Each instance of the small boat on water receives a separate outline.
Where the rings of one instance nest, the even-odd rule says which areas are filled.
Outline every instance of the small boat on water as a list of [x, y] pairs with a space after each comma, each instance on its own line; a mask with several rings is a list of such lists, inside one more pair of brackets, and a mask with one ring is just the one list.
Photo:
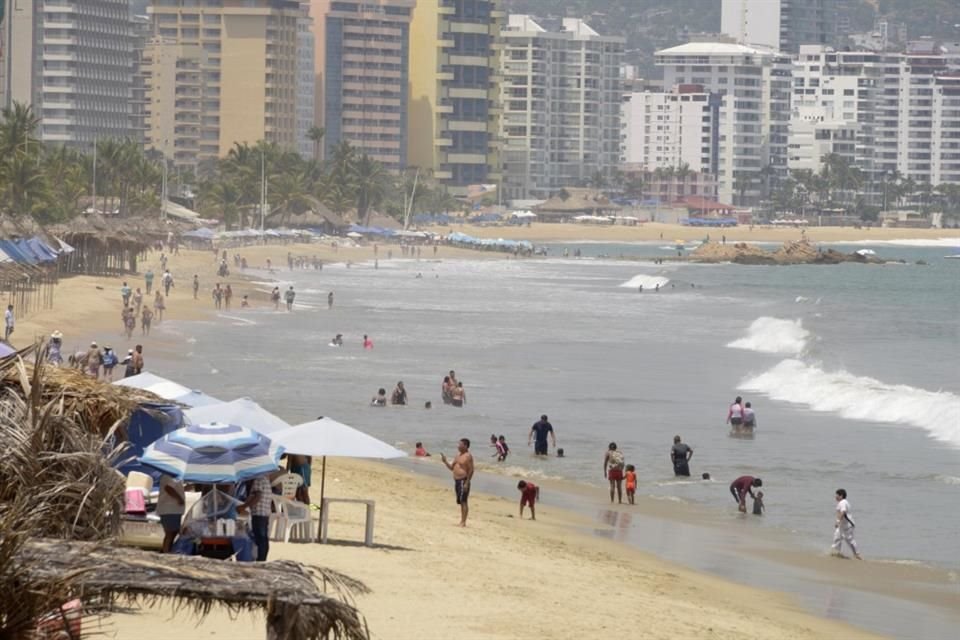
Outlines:
[[956, 254], [944, 256], [944, 259], [960, 259], [960, 253], [958, 253]]

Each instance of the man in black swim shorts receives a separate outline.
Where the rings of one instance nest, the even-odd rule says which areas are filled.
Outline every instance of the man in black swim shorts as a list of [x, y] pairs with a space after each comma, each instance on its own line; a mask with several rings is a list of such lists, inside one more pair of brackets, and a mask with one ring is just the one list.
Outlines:
[[474, 461], [472, 455], [469, 451], [470, 443], [469, 439], [463, 437], [458, 444], [458, 453], [453, 461], [448, 461], [445, 455], [441, 453], [441, 459], [445, 466], [452, 472], [455, 483], [455, 493], [457, 502], [461, 510], [461, 517], [460, 526], [465, 527], [469, 512], [468, 501], [471, 481], [474, 473]]
[[535, 439], [535, 455], [542, 456], [548, 455], [548, 433], [554, 447], [556, 449], [556, 437], [552, 426], [548, 420], [548, 416], [544, 414], [539, 421], [533, 425], [528, 436], [528, 447]]

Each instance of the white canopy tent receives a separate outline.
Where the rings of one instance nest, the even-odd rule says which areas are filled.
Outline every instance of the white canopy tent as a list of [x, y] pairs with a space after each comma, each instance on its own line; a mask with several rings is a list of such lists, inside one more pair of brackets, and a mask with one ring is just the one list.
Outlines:
[[321, 417], [316, 420], [291, 427], [287, 429], [270, 433], [270, 437], [273, 442], [283, 446], [288, 454], [322, 457], [321, 488], [320, 504], [322, 509], [325, 487], [326, 458], [330, 456], [341, 457], [382, 459], [392, 459], [406, 457], [406, 453], [380, 440], [331, 418]]
[[198, 407], [223, 403], [218, 399], [207, 395], [198, 390], [194, 390], [173, 381], [151, 373], [147, 372], [118, 380], [112, 384], [148, 391], [166, 399], [192, 407]]
[[291, 428], [288, 423], [271, 413], [249, 398], [240, 398], [232, 401], [193, 408], [183, 413], [193, 424], [203, 424], [215, 422], [249, 428], [273, 439], [273, 434], [278, 431]]

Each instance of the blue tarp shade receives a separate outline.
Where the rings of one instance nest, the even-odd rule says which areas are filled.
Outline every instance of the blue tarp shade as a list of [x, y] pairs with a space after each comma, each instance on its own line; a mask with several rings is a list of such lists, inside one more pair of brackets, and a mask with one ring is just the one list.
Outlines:
[[48, 245], [38, 237], [34, 237], [20, 242], [25, 244], [41, 262], [49, 262], [56, 261], [59, 253]]
[[691, 218], [687, 219], [683, 219], [680, 221], [682, 225], [686, 226], [701, 227], [716, 227], [737, 226], [738, 222], [736, 218]]
[[358, 233], [364, 235], [377, 235], [390, 236], [394, 234], [394, 230], [377, 227], [367, 227], [354, 224], [349, 227], [347, 231], [349, 233]]
[[39, 262], [32, 254], [21, 249], [13, 240], [0, 240], [0, 249], [13, 260], [18, 263], [34, 265]]
[[132, 458], [119, 467], [120, 471], [126, 475], [131, 471], [138, 471], [153, 476], [156, 485], [160, 475], [158, 471], [140, 464], [139, 459], [145, 448], [168, 433], [182, 427], [184, 423], [183, 411], [177, 405], [160, 403], [143, 403], [131, 416], [127, 430], [130, 447], [129, 454]]
[[216, 236], [216, 232], [210, 229], [206, 228], [201, 228], [194, 230], [190, 231], [183, 234], [183, 237], [200, 239], [211, 240]]

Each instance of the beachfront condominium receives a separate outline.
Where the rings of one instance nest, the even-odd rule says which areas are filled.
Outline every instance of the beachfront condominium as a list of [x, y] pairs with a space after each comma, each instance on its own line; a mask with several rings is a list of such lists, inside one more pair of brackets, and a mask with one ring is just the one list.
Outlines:
[[722, 0], [721, 11], [721, 31], [743, 44], [760, 46], [793, 54], [797, 53], [800, 45], [807, 44], [833, 45], [836, 39], [837, 11], [837, 0]]
[[5, 106], [17, 102], [33, 105], [34, 113], [40, 118], [39, 136], [41, 140], [89, 151], [96, 139], [129, 137], [132, 133], [131, 108], [134, 55], [134, 32], [127, 0], [21, 0], [6, 3], [7, 14], [4, 18], [4, 67], [0, 102]]
[[580, 185], [598, 173], [609, 179], [620, 164], [622, 79], [620, 75], [625, 41], [623, 37], [601, 36], [580, 19], [563, 18], [559, 31], [548, 31], [528, 15], [511, 15], [502, 31], [500, 103], [503, 109], [501, 129], [503, 172], [503, 195], [505, 199], [547, 199], [562, 188]]
[[298, 26], [302, 24], [302, 9], [298, 2], [286, 0], [154, 0], [149, 10], [154, 36], [144, 57], [154, 68], [146, 80], [146, 108], [147, 147], [158, 151], [177, 165], [193, 167], [225, 156], [236, 143], [253, 144], [262, 139], [290, 150], [297, 150], [298, 114]]
[[702, 85], [685, 84], [673, 87], [668, 91], [650, 90], [625, 93], [623, 105], [624, 133], [624, 162], [629, 166], [642, 168], [647, 171], [685, 167], [693, 172], [716, 175], [719, 161], [719, 112], [721, 101], [719, 94], [706, 91]]
[[316, 40], [314, 30], [314, 22], [308, 3], [300, 2], [301, 9], [297, 27], [297, 85], [296, 90], [297, 138], [297, 150], [302, 157], [311, 158], [314, 152], [314, 143], [309, 137], [316, 120], [316, 100], [315, 83], [316, 79], [315, 60]]
[[803, 46], [795, 62], [790, 130], [790, 168], [819, 171], [826, 153], [835, 153], [846, 159], [863, 173], [864, 183], [858, 191], [870, 204], [885, 205], [883, 184], [899, 176], [930, 185], [960, 182], [960, 61], [952, 61], [948, 53], [934, 42], [927, 40], [908, 44], [905, 53], [866, 51], [841, 51], [821, 46]]
[[717, 94], [719, 98], [717, 125], [718, 139], [716, 171], [720, 201], [743, 206], [757, 203], [776, 181], [787, 177], [792, 59], [771, 49], [717, 40], [702, 42], [696, 41], [656, 52], [656, 64], [663, 69], [665, 87], [688, 84], [701, 86], [705, 92]]
[[313, 0], [312, 6], [317, 44], [315, 59], [319, 110], [317, 124], [325, 128], [324, 145], [327, 157], [336, 145], [346, 142], [380, 162], [389, 170], [398, 171], [405, 166], [407, 154], [407, 105], [409, 85], [409, 68], [410, 24], [416, 0]]
[[500, 0], [418, 0], [413, 13], [410, 41], [410, 82], [408, 126], [411, 133], [408, 148], [408, 164], [431, 171], [434, 178], [454, 196], [467, 196], [467, 186], [479, 184], [500, 184], [499, 151], [499, 33], [505, 17]]

